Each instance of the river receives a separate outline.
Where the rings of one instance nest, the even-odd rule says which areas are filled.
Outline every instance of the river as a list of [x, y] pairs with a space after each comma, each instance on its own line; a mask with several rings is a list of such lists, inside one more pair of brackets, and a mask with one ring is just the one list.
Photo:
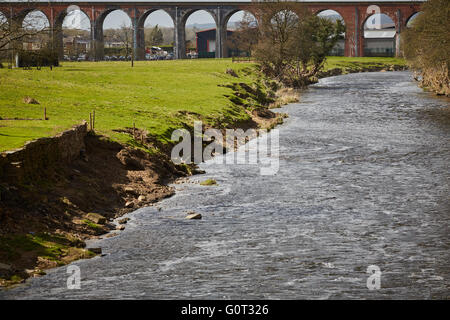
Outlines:
[[[46, 276], [32, 279], [16, 288], [0, 292], [0, 298], [7, 299], [51, 298], [76, 299], [144, 298], [149, 299], [390, 299], [423, 299], [450, 298], [450, 199], [449, 195], [450, 123], [441, 116], [449, 109], [448, 100], [436, 98], [416, 87], [409, 72], [386, 72], [353, 74], [323, 79], [304, 92], [300, 102], [282, 108], [290, 117], [278, 128], [280, 136], [279, 173], [271, 176], [263, 176], [256, 165], [222, 165], [212, 161], [200, 165], [207, 174], [195, 176], [190, 180], [217, 179], [218, 186], [202, 186], [194, 183], [176, 184], [177, 194], [154, 206], [138, 210], [131, 214], [126, 229], [116, 237], [95, 241], [91, 246], [102, 247], [104, 256], [74, 262], [81, 270], [81, 290], [67, 290], [67, 266], [49, 270]], [[369, 290], [367, 286], [367, 267], [374, 264], [380, 268], [380, 289]], [[185, 220], [185, 214], [191, 209], [204, 215], [202, 220]]]

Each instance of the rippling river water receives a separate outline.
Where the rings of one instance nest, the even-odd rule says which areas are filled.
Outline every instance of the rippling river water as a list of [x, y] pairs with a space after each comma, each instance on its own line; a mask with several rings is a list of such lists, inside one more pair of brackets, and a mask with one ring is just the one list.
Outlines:
[[[449, 195], [450, 123], [441, 116], [449, 109], [448, 100], [435, 98], [415, 86], [408, 72], [354, 74], [323, 79], [304, 93], [300, 102], [283, 108], [290, 116], [280, 128], [280, 170], [276, 176], [261, 176], [256, 165], [220, 165], [211, 161], [200, 166], [208, 172], [190, 180], [216, 179], [219, 186], [207, 187], [192, 183], [177, 185], [177, 194], [154, 207], [144, 208], [132, 213], [126, 230], [116, 237], [97, 241], [91, 246], [102, 246], [105, 256], [73, 263], [81, 268], [81, 290], [67, 290], [67, 267], [50, 270], [46, 276], [30, 280], [20, 287], [0, 293], [0, 298], [77, 298], [88, 299], [111, 298], [209, 298], [213, 299], [266, 298], [300, 299], [383, 298], [450, 298], [450, 200]], [[368, 265], [377, 265], [381, 271], [381, 289], [367, 290]], [[184, 220], [187, 210], [194, 210], [204, 215], [202, 220]]]

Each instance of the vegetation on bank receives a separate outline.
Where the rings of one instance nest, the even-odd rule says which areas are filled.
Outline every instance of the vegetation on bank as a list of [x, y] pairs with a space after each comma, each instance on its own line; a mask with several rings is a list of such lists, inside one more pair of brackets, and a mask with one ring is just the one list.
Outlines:
[[302, 88], [317, 81], [317, 75], [323, 68], [327, 57], [345, 32], [345, 26], [341, 20], [332, 21], [315, 14], [304, 5], [297, 3], [290, 3], [283, 1], [269, 1], [263, 0], [258, 9], [261, 20], [271, 23], [249, 23], [244, 19], [235, 33], [236, 41], [242, 40], [241, 48], [252, 53], [259, 65], [259, 70], [271, 79], [275, 79], [287, 87]]
[[449, 23], [450, 13], [450, 5], [448, 0], [430, 0], [423, 3], [421, 13], [412, 22], [412, 26], [406, 30], [402, 35], [402, 46], [404, 55], [412, 69], [414, 69], [418, 74], [417, 78], [423, 88], [433, 91], [440, 95], [450, 96], [450, 79], [449, 75], [450, 55], [450, 27]]
[[217, 185], [217, 183], [215, 179], [210, 179], [212, 178], [208, 179], [207, 179], [201, 182], [200, 181], [200, 185], [204, 186], [208, 186]]
[[52, 234], [43, 232], [35, 234], [19, 234], [0, 237], [0, 261], [7, 261], [12, 264], [17, 263], [16, 267], [20, 267], [23, 271], [18, 273], [6, 268], [0, 268], [0, 286], [11, 285], [22, 282], [23, 280], [31, 275], [43, 275], [46, 273], [42, 270], [52, 267], [60, 266], [82, 258], [90, 258], [96, 254], [84, 248], [84, 242], [76, 238], [72, 238], [68, 236]]
[[[42, 137], [54, 135], [84, 120], [89, 121], [89, 115], [95, 111], [95, 131], [122, 143], [135, 144], [131, 135], [122, 129], [135, 127], [145, 129], [148, 136], [152, 136], [164, 143], [169, 140], [173, 129], [192, 126], [193, 120], [202, 119], [206, 124], [227, 126], [249, 120], [250, 116], [242, 106], [251, 107], [258, 107], [266, 97], [274, 99], [272, 89], [261, 82], [252, 63], [232, 63], [230, 59], [198, 59], [188, 60], [136, 62], [134, 69], [126, 62], [79, 62], [65, 63], [60, 67], [51, 69], [45, 68], [40, 70], [0, 69], [0, 152], [20, 147], [27, 141]], [[339, 68], [345, 73], [349, 70], [361, 70], [375, 66], [405, 65], [401, 59], [389, 58], [361, 58], [329, 57], [326, 62], [324, 71]], [[261, 95], [244, 94], [244, 100], [236, 93], [242, 85], [254, 86], [254, 92]], [[26, 96], [35, 99], [38, 104], [29, 102]], [[43, 120], [45, 107], [47, 120]], [[226, 70], [231, 68], [235, 74]]]
[[343, 73], [360, 72], [366, 71], [373, 68], [382, 68], [389, 71], [391, 67], [398, 68], [406, 67], [406, 63], [403, 58], [385, 57], [327, 57], [324, 67], [324, 72], [334, 69], [338, 68], [343, 70]]

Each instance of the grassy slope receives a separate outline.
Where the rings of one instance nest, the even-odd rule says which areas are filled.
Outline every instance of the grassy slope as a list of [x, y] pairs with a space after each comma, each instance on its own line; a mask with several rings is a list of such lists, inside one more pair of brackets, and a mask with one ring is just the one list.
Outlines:
[[[241, 120], [249, 118], [242, 108], [232, 108], [230, 102], [224, 95], [231, 93], [231, 89], [219, 86], [237, 81], [251, 83], [253, 77], [241, 74], [239, 80], [225, 73], [226, 69], [230, 67], [237, 71], [249, 67], [249, 63], [231, 63], [231, 59], [202, 59], [192, 60], [136, 62], [132, 69], [129, 62], [103, 62], [63, 63], [63, 67], [55, 68], [51, 71], [47, 68], [40, 70], [0, 69], [0, 118], [43, 118], [43, 107], [46, 107], [49, 120], [0, 120], [0, 151], [10, 150], [22, 146], [26, 141], [45, 136], [50, 136], [62, 131], [83, 120], [89, 120], [89, 113], [94, 109], [96, 113], [96, 132], [110, 136], [117, 141], [125, 142], [130, 139], [129, 135], [113, 132], [112, 130], [133, 126], [135, 120], [136, 127], [145, 129], [162, 140], [169, 138], [172, 129], [181, 127], [183, 122], [193, 123], [189, 116], [178, 114], [183, 110], [197, 113], [206, 118], [215, 119], [221, 114], [232, 115], [233, 120]], [[367, 66], [375, 63], [402, 64], [403, 60], [390, 58], [356, 58], [330, 57], [325, 68]], [[22, 101], [26, 95], [39, 100], [39, 105], [27, 104]]]
[[[232, 64], [230, 60], [193, 60], [137, 62], [133, 69], [127, 62], [66, 63], [60, 68], [36, 70], [0, 70], [0, 118], [42, 118], [44, 105], [47, 109], [48, 121], [0, 120], [0, 151], [22, 146], [24, 142], [39, 137], [52, 135], [84, 120], [89, 120], [89, 113], [94, 109], [96, 113], [96, 131], [111, 136], [120, 141], [128, 139], [127, 135], [111, 132], [112, 129], [132, 127], [134, 120], [137, 128], [145, 128], [152, 134], [163, 138], [168, 136], [169, 129], [179, 128], [183, 117], [176, 113], [183, 110], [198, 113], [205, 117], [214, 117], [224, 112], [231, 104], [224, 95], [231, 93], [231, 89], [217, 86], [237, 81], [225, 72], [228, 66], [238, 70], [248, 67], [248, 64]], [[22, 101], [26, 95], [39, 100], [40, 105], [26, 104]], [[248, 118], [243, 110], [238, 110], [237, 118]], [[239, 80], [248, 83], [252, 81], [249, 76]]]
[[345, 57], [328, 57], [325, 67], [325, 71], [330, 69], [337, 68], [346, 68], [357, 69], [361, 67], [367, 67], [383, 65], [387, 66], [392, 65], [402, 65], [402, 66], [406, 65], [404, 59], [398, 58], [374, 57], [357, 57], [353, 58]]

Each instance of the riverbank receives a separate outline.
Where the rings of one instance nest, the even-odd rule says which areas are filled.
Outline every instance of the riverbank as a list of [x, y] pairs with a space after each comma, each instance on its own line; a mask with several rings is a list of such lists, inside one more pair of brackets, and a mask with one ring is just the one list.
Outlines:
[[[114, 230], [122, 231], [126, 226], [126, 219], [118, 219], [123, 215], [142, 207], [149, 206], [174, 194], [174, 188], [167, 186], [178, 178], [198, 173], [194, 166], [172, 164], [169, 152], [157, 152], [153, 145], [154, 137], [148, 136], [141, 132], [137, 138], [140, 145], [137, 149], [94, 134], [87, 134], [84, 140], [85, 150], [82, 156], [69, 163], [58, 163], [39, 172], [39, 178], [34, 181], [2, 177], [0, 184], [1, 203], [0, 208], [0, 286], [8, 286], [22, 282], [29, 277], [45, 275], [45, 269], [63, 265], [82, 258], [90, 258], [102, 252], [99, 248], [86, 249], [84, 241], [88, 239], [96, 239], [103, 235], [114, 236], [119, 233], [109, 233]], [[282, 122], [282, 116], [266, 109], [263, 117], [252, 113], [252, 120], [245, 124], [247, 128], [270, 128]]]
[[[29, 96], [41, 104], [23, 106], [20, 97], [30, 89], [22, 86], [29, 82], [21, 78], [22, 87], [17, 87], [15, 96], [11, 86], [2, 78], [1, 87], [8, 93], [1, 98], [2, 117], [11, 119], [18, 114], [27, 117], [35, 117], [41, 105], [72, 99], [72, 115], [63, 114], [69, 106], [64, 106], [57, 113], [48, 112], [50, 120], [35, 121], [37, 126], [29, 126], [30, 120], [2, 120], [0, 131], [2, 148], [19, 142], [44, 130], [55, 130], [62, 128], [69, 117], [89, 112], [88, 103], [95, 103], [96, 119], [94, 130], [85, 137], [86, 150], [82, 157], [68, 164], [59, 164], [41, 171], [39, 180], [20, 183], [2, 176], [1, 182], [0, 229], [0, 285], [10, 285], [21, 282], [28, 277], [42, 275], [45, 269], [65, 264], [80, 258], [93, 257], [99, 250], [89, 251], [84, 248], [84, 240], [95, 238], [119, 227], [111, 222], [125, 213], [147, 206], [173, 194], [173, 190], [166, 185], [178, 178], [195, 173], [194, 167], [176, 166], [170, 161], [171, 144], [169, 140], [172, 129], [183, 127], [192, 130], [193, 120], [202, 120], [208, 128], [271, 128], [282, 122], [283, 115], [273, 113], [267, 108], [295, 101], [299, 96], [287, 89], [281, 90], [271, 81], [259, 79], [252, 71], [251, 65], [233, 64], [226, 60], [219, 60], [213, 69], [211, 64], [195, 85], [188, 85], [194, 92], [171, 89], [179, 100], [171, 96], [168, 88], [172, 88], [172, 83], [161, 83], [140, 75], [141, 81], [149, 81], [150, 93], [159, 83], [158, 95], [153, 96], [148, 105], [135, 108], [130, 101], [118, 100], [119, 107], [113, 109], [105, 99], [114, 99], [109, 84], [117, 80], [115, 87], [120, 87], [120, 79], [112, 79], [108, 71], [101, 72], [103, 65], [99, 66], [102, 81], [100, 85], [93, 80], [100, 75], [89, 76], [85, 85], [57, 81], [59, 86], [68, 90], [63, 96], [53, 95], [49, 88], [58, 84], [51, 82], [40, 84], [38, 74], [31, 73], [31, 80], [36, 86]], [[352, 68], [356, 64], [361, 71], [368, 71], [368, 64], [347, 61], [344, 68]], [[192, 68], [202, 61], [185, 61], [185, 73], [197, 73]], [[148, 75], [144, 69], [137, 70], [121, 65], [122, 72], [133, 73], [132, 79], [135, 84], [134, 74], [141, 72]], [[94, 97], [86, 98], [92, 92], [90, 86], [104, 87], [103, 95], [97, 92]], [[79, 70], [73, 70], [78, 64], [72, 64], [68, 73], [90, 73], [80, 64]], [[139, 87], [137, 91], [137, 100], [144, 99], [146, 89]], [[167, 111], [158, 104], [154, 106], [154, 100], [168, 103]], [[9, 70], [9, 76], [23, 75], [21, 70]], [[55, 80], [58, 76], [48, 72], [43, 75]], [[20, 105], [13, 109], [6, 101], [12, 101]], [[176, 73], [174, 68], [172, 76], [176, 81]], [[85, 95], [80, 95], [83, 88], [87, 91]], [[167, 68], [166, 61], [160, 68]], [[78, 93], [70, 92], [73, 87]], [[133, 89], [125, 85], [127, 91]], [[26, 134], [17, 135], [18, 131]], [[42, 96], [34, 94], [39, 91]]]

